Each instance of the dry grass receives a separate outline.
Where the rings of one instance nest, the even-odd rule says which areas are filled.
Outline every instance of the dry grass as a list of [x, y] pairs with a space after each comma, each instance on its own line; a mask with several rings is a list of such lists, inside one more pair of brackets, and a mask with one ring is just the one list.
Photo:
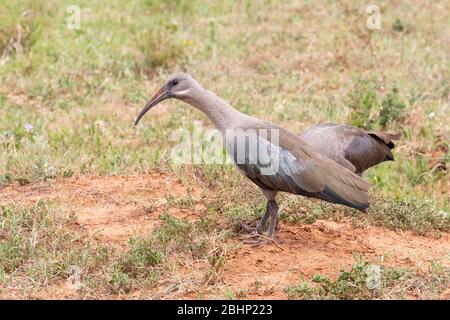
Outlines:
[[[153, 293], [143, 297], [166, 296], [176, 291], [181, 295], [202, 292], [207, 296], [243, 297], [244, 293], [235, 292], [220, 280], [223, 267], [230, 254], [228, 237], [234, 230], [233, 218], [253, 219], [264, 210], [261, 196], [229, 166], [173, 166], [169, 153], [176, 143], [168, 133], [181, 127], [193, 132], [192, 121], [200, 119], [209, 127], [206, 116], [180, 103], [169, 101], [155, 109], [138, 129], [133, 126], [134, 117], [144, 102], [161, 84], [170, 72], [187, 71], [206, 87], [220, 95], [241, 111], [278, 123], [298, 133], [308, 125], [324, 122], [350, 123], [363, 127], [402, 132], [402, 137], [395, 150], [396, 162], [385, 163], [368, 171], [365, 178], [373, 184], [375, 204], [367, 216], [359, 216], [349, 210], [306, 201], [283, 198], [285, 209], [282, 219], [297, 227], [321, 219], [340, 220], [349, 218], [358, 227], [376, 225], [439, 237], [449, 229], [450, 150], [449, 146], [450, 96], [449, 34], [450, 4], [446, 1], [407, 1], [381, 2], [382, 29], [371, 31], [366, 28], [367, 9], [357, 1], [322, 2], [256, 1], [216, 1], [207, 3], [181, 0], [173, 2], [135, 0], [102, 2], [76, 1], [21, 1], [7, 0], [0, 3], [0, 202], [3, 222], [0, 253], [3, 257], [0, 270], [1, 294], [20, 287], [20, 293], [28, 297], [48, 285], [64, 281], [66, 266], [75, 262], [88, 271], [86, 296], [129, 295], [151, 287]], [[20, 201], [13, 207], [3, 202], [1, 189], [15, 184], [32, 185], [57, 178], [145, 174], [151, 172], [165, 172], [177, 177], [189, 191], [194, 184], [201, 191], [200, 201], [189, 195], [176, 198], [167, 195], [167, 206], [187, 211], [204, 204], [208, 220], [182, 221], [163, 214], [162, 228], [129, 243], [126, 252], [83, 241], [77, 233], [66, 234], [71, 221], [54, 217], [52, 203], [30, 207]], [[413, 270], [398, 279], [400, 287], [416, 278], [428, 289], [435, 284], [432, 270], [424, 276]], [[74, 4], [81, 7], [81, 23], [79, 31], [66, 28], [67, 6]], [[42, 238], [37, 251], [29, 250], [29, 239], [37, 232]], [[148, 213], [161, 211], [160, 204], [150, 200], [142, 208]], [[185, 269], [195, 269], [197, 263], [208, 267], [183, 279]], [[302, 288], [316, 297], [320, 292], [309, 286]], [[403, 292], [377, 298], [405, 297]], [[173, 242], [166, 242], [165, 235], [171, 235]], [[6, 227], [15, 222], [20, 228]], [[364, 293], [353, 298], [368, 298]], [[426, 290], [437, 295], [440, 290]], [[64, 204], [56, 212], [64, 211]], [[30, 217], [37, 210], [39, 215]]]

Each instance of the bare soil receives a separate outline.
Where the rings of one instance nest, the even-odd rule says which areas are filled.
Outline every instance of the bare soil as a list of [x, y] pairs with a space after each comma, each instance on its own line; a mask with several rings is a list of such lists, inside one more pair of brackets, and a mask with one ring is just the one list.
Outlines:
[[[236, 291], [246, 291], [246, 298], [271, 299], [282, 299], [287, 297], [281, 290], [289, 285], [296, 284], [301, 279], [308, 279], [315, 274], [336, 276], [341, 269], [347, 269], [355, 262], [354, 255], [359, 255], [365, 258], [385, 264], [410, 266], [427, 268], [430, 258], [450, 267], [450, 233], [445, 233], [438, 239], [431, 236], [418, 236], [410, 232], [393, 231], [380, 227], [372, 226], [357, 228], [348, 220], [339, 221], [319, 220], [312, 224], [291, 224], [279, 223], [276, 234], [279, 245], [271, 244], [256, 248], [240, 242], [238, 238], [231, 240], [234, 244], [238, 244], [237, 249], [227, 252], [226, 264], [220, 275], [221, 285]], [[44, 199], [63, 204], [70, 214], [74, 215], [74, 223], [68, 228], [75, 228], [89, 239], [119, 247], [125, 247], [131, 236], [145, 235], [160, 224], [159, 218], [160, 209], [167, 201], [167, 195], [182, 197], [187, 195], [186, 190], [176, 177], [168, 174], [156, 173], [142, 176], [77, 177], [23, 186], [12, 184], [0, 191], [0, 203], [16, 202], [25, 203]], [[65, 283], [36, 293], [35, 298], [76, 298], [77, 293], [66, 288]], [[192, 209], [187, 210], [174, 208], [169, 209], [169, 213], [178, 217], [186, 217], [191, 220], [197, 220], [205, 210], [198, 204]], [[166, 294], [164, 298], [196, 298], [195, 293], [187, 291], [181, 296]], [[200, 191], [194, 189], [193, 197], [199, 201]], [[146, 209], [150, 202], [155, 207], [151, 210]], [[125, 297], [139, 296], [139, 291]], [[204, 295], [214, 297], [214, 293], [208, 294], [207, 289]], [[442, 294], [444, 299], [449, 296], [447, 291]], [[122, 298], [126, 296], [109, 297], [109, 298]]]

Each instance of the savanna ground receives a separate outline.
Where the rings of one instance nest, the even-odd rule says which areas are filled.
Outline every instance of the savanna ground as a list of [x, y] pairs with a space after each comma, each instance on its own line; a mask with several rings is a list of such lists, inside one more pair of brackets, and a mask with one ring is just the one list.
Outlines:
[[[111, 1], [3, 0], [0, 9], [0, 298], [143, 298], [164, 299], [177, 298], [406, 299], [450, 298], [449, 134], [450, 108], [450, 3], [446, 1], [375, 1], [381, 11], [381, 30], [368, 30], [366, 6], [359, 1], [161, 1], [157, 0]], [[151, 94], [159, 88], [167, 75], [175, 71], [188, 71], [203, 85], [223, 97], [239, 110], [277, 123], [297, 132], [309, 125], [324, 122], [349, 123], [360, 127], [402, 132], [394, 153], [397, 161], [379, 165], [364, 174], [372, 186], [373, 205], [366, 213], [307, 199], [285, 195], [281, 197], [281, 218], [277, 230], [277, 243], [255, 248], [241, 242], [236, 220], [253, 222], [264, 212], [264, 201], [258, 190], [228, 165], [173, 165], [169, 155], [177, 142], [169, 133], [182, 127], [192, 133], [195, 119], [211, 126], [203, 114], [179, 102], [167, 101], [150, 112], [139, 127], [133, 127], [134, 117]], [[81, 7], [80, 29], [69, 28], [74, 18], [70, 5]], [[80, 286], [70, 285], [67, 280], [73, 265], [80, 271]], [[379, 285], [371, 286], [377, 265], [381, 269]]]

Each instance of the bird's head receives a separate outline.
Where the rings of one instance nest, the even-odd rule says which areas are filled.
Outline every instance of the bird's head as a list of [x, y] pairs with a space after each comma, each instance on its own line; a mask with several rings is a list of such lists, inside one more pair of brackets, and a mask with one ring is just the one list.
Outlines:
[[182, 100], [188, 99], [194, 89], [201, 87], [189, 74], [183, 73], [176, 73], [169, 76], [166, 82], [162, 88], [156, 92], [153, 96], [143, 108], [139, 114], [135, 121], [135, 125], [137, 125], [141, 119], [151, 108], [155, 106], [162, 101], [170, 98], [174, 98]]

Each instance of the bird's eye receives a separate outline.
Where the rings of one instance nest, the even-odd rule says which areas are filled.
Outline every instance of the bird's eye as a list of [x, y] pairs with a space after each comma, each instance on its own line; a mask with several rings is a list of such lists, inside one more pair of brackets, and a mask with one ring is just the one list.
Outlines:
[[179, 81], [177, 80], [179, 79], [174, 79], [172, 82], [173, 85], [177, 85]]

